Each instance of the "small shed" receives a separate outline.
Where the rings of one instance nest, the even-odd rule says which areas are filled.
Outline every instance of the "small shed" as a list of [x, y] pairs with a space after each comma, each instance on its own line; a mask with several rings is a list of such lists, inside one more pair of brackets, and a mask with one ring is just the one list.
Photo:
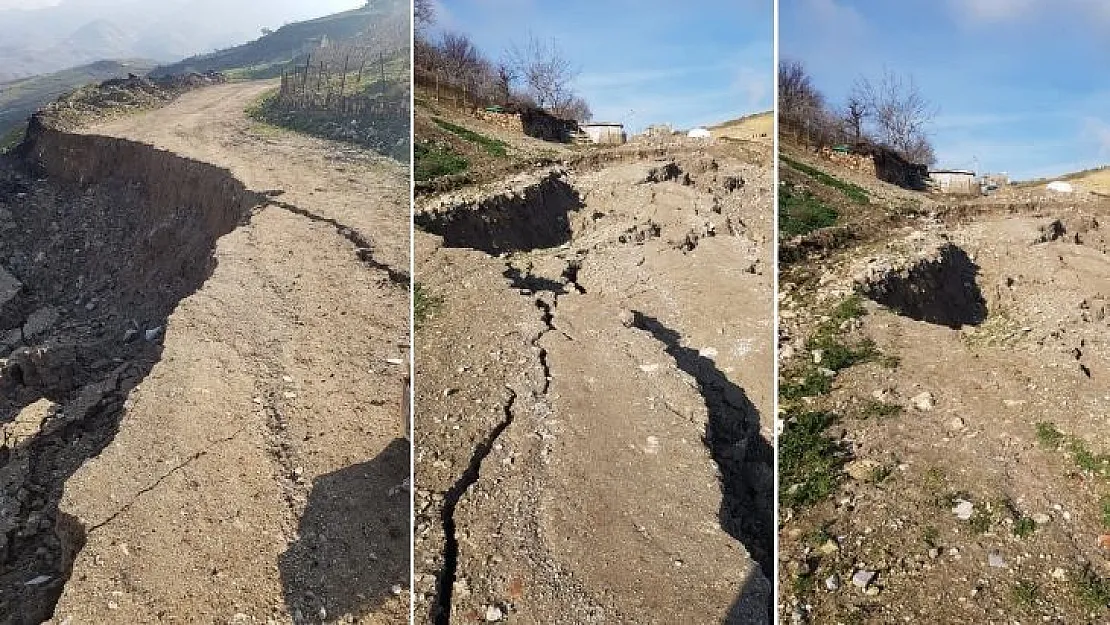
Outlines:
[[625, 143], [626, 139], [623, 124], [612, 122], [588, 122], [579, 125], [581, 129], [590, 139], [593, 143], [598, 144], [616, 145]]
[[966, 170], [951, 170], [935, 170], [929, 171], [929, 176], [935, 184], [938, 191], [950, 194], [977, 195], [981, 194], [981, 187], [974, 171]]

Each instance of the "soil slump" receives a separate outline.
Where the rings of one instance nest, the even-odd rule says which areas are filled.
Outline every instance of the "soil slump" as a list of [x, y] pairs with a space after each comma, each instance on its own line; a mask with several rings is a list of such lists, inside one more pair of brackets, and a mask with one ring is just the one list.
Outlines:
[[565, 173], [557, 170], [549, 173], [534, 184], [528, 186], [518, 193], [492, 195], [476, 202], [462, 203], [431, 212], [417, 213], [415, 220], [417, 225], [429, 232], [442, 236], [444, 246], [472, 248], [493, 255], [510, 252], [556, 247], [570, 240], [572, 233], [569, 214], [584, 207], [578, 192], [565, 178]]
[[940, 248], [936, 256], [924, 259], [900, 272], [888, 271], [876, 279], [862, 283], [862, 292], [869, 298], [890, 308], [897, 313], [917, 320], [958, 329], [964, 325], [980, 325], [987, 317], [986, 301], [977, 282], [979, 268], [963, 249], [949, 243]]
[[[0, 353], [9, 357], [0, 361], [0, 424], [5, 434], [0, 463], [0, 506], [4, 522], [0, 528], [0, 623], [38, 623], [50, 617], [76, 558], [90, 529], [58, 509], [66, 481], [87, 459], [97, 456], [116, 437], [128, 393], [148, 374], [161, 355], [160, 341], [168, 318], [180, 301], [198, 289], [213, 271], [216, 240], [246, 221], [259, 199], [225, 170], [130, 141], [87, 135], [73, 135], [37, 126], [25, 146], [26, 162], [0, 162], [0, 174], [8, 180], [0, 199], [15, 225], [0, 242], [0, 259], [21, 284], [19, 292], [0, 309]], [[35, 181], [22, 170], [27, 166], [48, 177]], [[42, 320], [29, 333], [30, 319]]]

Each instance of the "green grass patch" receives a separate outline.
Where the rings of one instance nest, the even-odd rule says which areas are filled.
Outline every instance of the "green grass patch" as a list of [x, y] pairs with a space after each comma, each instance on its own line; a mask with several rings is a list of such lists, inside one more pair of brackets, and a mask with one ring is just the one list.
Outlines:
[[779, 203], [779, 236], [784, 239], [806, 234], [816, 230], [834, 225], [839, 215], [837, 211], [820, 200], [807, 190], [799, 188], [789, 183], [780, 184]]
[[813, 397], [826, 394], [832, 390], [832, 379], [814, 367], [809, 367], [801, 375], [780, 384], [780, 397], [785, 400], [796, 400], [806, 397]]
[[971, 529], [977, 533], [982, 534], [989, 531], [994, 521], [994, 515], [990, 509], [985, 505], [981, 504], [976, 506], [974, 511], [968, 522]]
[[27, 123], [22, 123], [11, 129], [0, 137], [0, 154], [9, 152], [21, 143], [27, 128]]
[[507, 149], [508, 145], [502, 141], [485, 136], [468, 129], [446, 121], [439, 118], [433, 117], [433, 121], [441, 128], [471, 142], [481, 146], [489, 155], [497, 157], [504, 157], [508, 154]]
[[1025, 516], [1021, 516], [1014, 521], [1013, 530], [1014, 535], [1019, 538], [1025, 538], [1032, 535], [1036, 530], [1036, 523], [1032, 518]]
[[1031, 607], [1036, 603], [1039, 592], [1038, 586], [1033, 582], [1026, 580], [1021, 580], [1012, 587], [1010, 595], [1015, 604], [1024, 607]]
[[840, 446], [825, 434], [825, 430], [838, 420], [834, 414], [827, 412], [798, 412], [787, 415], [786, 426], [779, 439], [780, 501], [782, 505], [792, 507], [803, 507], [819, 502], [834, 492], [840, 482], [843, 459], [839, 457]]
[[460, 173], [468, 169], [469, 163], [465, 158], [446, 147], [417, 143], [414, 147], [414, 176], [417, 181], [426, 181], [438, 177]]
[[420, 328], [426, 320], [438, 310], [444, 301], [441, 297], [430, 294], [427, 290], [420, 282], [414, 283], [414, 295], [413, 299], [414, 313], [414, 320], [416, 328]]
[[862, 317], [868, 314], [866, 309], [863, 304], [863, 299], [861, 295], [857, 294], [853, 294], [843, 300], [835, 306], [830, 316], [833, 323], [840, 324], [845, 321]]
[[1089, 472], [1104, 477], [1110, 477], [1110, 454], [1097, 454], [1091, 451], [1084, 440], [1077, 436], [1067, 435], [1061, 432], [1054, 424], [1047, 422], [1038, 422], [1036, 426], [1036, 436], [1038, 441], [1042, 446], [1054, 450], [1064, 449], [1070, 453], [1075, 464], [1080, 470]]
[[926, 546], [931, 549], [940, 547], [939, 538], [939, 531], [937, 527], [929, 525], [922, 529], [922, 540]]
[[1100, 608], [1105, 609], [1110, 603], [1110, 579], [1103, 578], [1092, 569], [1088, 567], [1071, 577], [1071, 581], [1073, 590], [1077, 597], [1088, 607], [1094, 609]]
[[1040, 422], [1036, 424], [1036, 435], [1039, 443], [1043, 446], [1053, 449], [1057, 449], [1064, 440], [1064, 435], [1058, 430], [1054, 424], [1047, 422]]
[[862, 204], [869, 204], [870, 200], [867, 191], [857, 185], [839, 179], [815, 168], [780, 154], [779, 159], [792, 168], [808, 175], [815, 180], [823, 184], [838, 190], [855, 203]]
[[901, 405], [895, 404], [890, 404], [872, 399], [867, 401], [861, 409], [859, 414], [861, 418], [865, 419], [872, 418], [887, 418], [896, 416], [902, 413], [904, 409]]

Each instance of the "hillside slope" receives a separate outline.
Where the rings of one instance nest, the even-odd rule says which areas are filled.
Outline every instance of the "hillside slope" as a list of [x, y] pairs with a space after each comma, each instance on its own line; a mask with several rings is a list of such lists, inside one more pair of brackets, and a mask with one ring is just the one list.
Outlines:
[[0, 84], [0, 137], [4, 136], [24, 123], [29, 115], [38, 108], [72, 90], [85, 84], [117, 77], [125, 77], [130, 73], [142, 75], [149, 71], [157, 64], [153, 61], [142, 59], [125, 59], [121, 60], [104, 60], [47, 74], [20, 79]]
[[356, 39], [384, 20], [394, 18], [400, 13], [407, 13], [407, 4], [396, 0], [376, 0], [361, 8], [305, 21], [288, 24], [254, 41], [213, 53], [191, 57], [176, 63], [159, 67], [152, 71], [152, 75], [163, 75], [190, 72], [241, 70], [251, 78], [267, 78], [279, 75], [282, 68], [300, 60], [314, 50], [329, 42], [342, 42]]

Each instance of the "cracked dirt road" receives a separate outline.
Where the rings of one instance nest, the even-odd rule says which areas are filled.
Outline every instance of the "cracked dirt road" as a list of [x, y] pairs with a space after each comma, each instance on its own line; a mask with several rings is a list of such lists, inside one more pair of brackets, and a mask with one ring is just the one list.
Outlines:
[[421, 200], [417, 208], [417, 282], [438, 303], [416, 334], [416, 622], [463, 623], [505, 619], [525, 623], [584, 623], [767, 622], [771, 614], [770, 549], [773, 534], [771, 452], [771, 188], [769, 162], [741, 157], [730, 144], [709, 148], [686, 145], [659, 151], [629, 149], [585, 159], [577, 166], [525, 173], [497, 183]]
[[[247, 221], [216, 241], [212, 273], [168, 315], [160, 358], [128, 396], [114, 438], [66, 482], [59, 509], [85, 527], [85, 544], [78, 550], [52, 622], [77, 624], [115, 622], [324, 622], [400, 623], [408, 620], [408, 450], [401, 413], [403, 364], [408, 348], [408, 173], [403, 165], [351, 147], [261, 127], [247, 119], [243, 109], [271, 84], [238, 82], [190, 92], [163, 108], [82, 131], [134, 140], [227, 169], [253, 192], [281, 190], [280, 204], [260, 200]], [[193, 179], [166, 179], [164, 185], [192, 185]]]

